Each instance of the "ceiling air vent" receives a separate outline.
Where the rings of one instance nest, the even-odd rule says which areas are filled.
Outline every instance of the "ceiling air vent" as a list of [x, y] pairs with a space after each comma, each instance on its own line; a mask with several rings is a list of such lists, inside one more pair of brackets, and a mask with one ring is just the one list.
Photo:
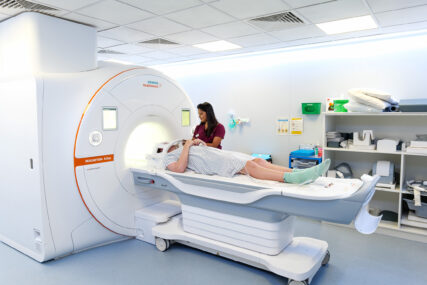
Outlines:
[[98, 53], [101, 54], [124, 54], [124, 53], [116, 51], [104, 49], [103, 50], [99, 50]]
[[256, 18], [248, 20], [249, 23], [258, 27], [266, 31], [273, 31], [287, 29], [301, 26], [306, 25], [304, 21], [293, 13], [291, 12], [283, 12], [277, 14], [266, 16]]
[[24, 0], [0, 0], [0, 11], [4, 9], [11, 10], [17, 10], [17, 12], [26, 11], [30, 11], [49, 12], [58, 11], [57, 9], [40, 4]]
[[160, 38], [156, 38], [156, 39], [147, 40], [147, 41], [140, 42], [140, 44], [149, 44], [166, 45], [178, 45], [180, 44], [164, 39]]

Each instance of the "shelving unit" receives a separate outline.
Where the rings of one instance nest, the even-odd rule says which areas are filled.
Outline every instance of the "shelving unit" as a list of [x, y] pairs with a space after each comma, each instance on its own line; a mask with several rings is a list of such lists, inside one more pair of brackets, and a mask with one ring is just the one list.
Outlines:
[[347, 133], [358, 132], [361, 134], [363, 130], [373, 130], [374, 137], [381, 139], [386, 138], [407, 141], [415, 140], [417, 134], [427, 134], [427, 113], [323, 113], [323, 159], [331, 158], [331, 169], [342, 162], [347, 162], [351, 167], [355, 178], [360, 178], [361, 175], [370, 172], [374, 163], [379, 160], [387, 160], [393, 162], [395, 166], [395, 172], [399, 173], [395, 190], [377, 189], [369, 207], [379, 209], [392, 211], [398, 214], [398, 222], [382, 221], [378, 232], [419, 241], [427, 242], [427, 228], [422, 228], [414, 227], [402, 224], [403, 206], [403, 197], [408, 198], [412, 198], [412, 192], [407, 190], [406, 181], [413, 179], [427, 179], [427, 154], [407, 153], [404, 151], [388, 152], [373, 150], [362, 150], [327, 147], [326, 132], [335, 131]]

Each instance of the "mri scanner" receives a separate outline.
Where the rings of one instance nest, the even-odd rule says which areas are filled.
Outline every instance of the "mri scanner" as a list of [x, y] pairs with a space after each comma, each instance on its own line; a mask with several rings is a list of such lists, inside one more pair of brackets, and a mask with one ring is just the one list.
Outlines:
[[[304, 216], [316, 219], [348, 224], [355, 220], [356, 225], [369, 219], [366, 212], [367, 204], [372, 197], [377, 177], [367, 177], [363, 180], [336, 180], [323, 178], [310, 185], [291, 185], [260, 182], [243, 175], [233, 178], [227, 178], [186, 173], [180, 174], [148, 166], [146, 155], [152, 152], [157, 143], [179, 138], [191, 138], [191, 127], [196, 124], [196, 113], [191, 100], [174, 81], [153, 69], [109, 63], [96, 64], [95, 45], [96, 31], [90, 27], [35, 13], [25, 13], [0, 24], [0, 39], [7, 36], [9, 44], [0, 48], [0, 56], [10, 59], [12, 47], [19, 45], [38, 45], [37, 54], [29, 56], [25, 71], [14, 73], [12, 67], [1, 67], [4, 72], [0, 81], [0, 107], [2, 142], [0, 153], [3, 160], [0, 183], [0, 240], [40, 262], [62, 257], [89, 248], [129, 238], [137, 238], [154, 244], [163, 251], [176, 241], [271, 271], [286, 277], [294, 284], [309, 283], [322, 264], [326, 264], [330, 258], [326, 242], [310, 238], [293, 238], [294, 216]], [[24, 26], [38, 36], [32, 37], [24, 36], [12, 41], [10, 37], [22, 34]], [[366, 232], [374, 232], [378, 223], [377, 219]], [[49, 58], [43, 53], [49, 50]]]

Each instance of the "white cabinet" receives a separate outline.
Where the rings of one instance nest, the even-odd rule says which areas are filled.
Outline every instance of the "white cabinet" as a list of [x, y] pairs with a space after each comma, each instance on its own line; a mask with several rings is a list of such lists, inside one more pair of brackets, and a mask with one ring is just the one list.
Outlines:
[[402, 198], [413, 198], [412, 192], [408, 191], [406, 185], [406, 180], [417, 179], [427, 180], [427, 154], [408, 153], [404, 151], [384, 152], [373, 150], [362, 150], [327, 147], [326, 132], [336, 131], [346, 133], [361, 132], [365, 130], [372, 130], [375, 138], [381, 139], [386, 138], [408, 141], [415, 140], [417, 134], [427, 134], [427, 113], [323, 113], [323, 159], [331, 158], [331, 169], [344, 161], [352, 167], [353, 177], [358, 178], [363, 174], [371, 171], [375, 162], [382, 160], [394, 162], [397, 181], [395, 190], [377, 190], [370, 204], [370, 209], [388, 210], [397, 213], [397, 222], [381, 221], [379, 232], [416, 240], [427, 242], [427, 228], [413, 227], [408, 225], [403, 218], [405, 214]]

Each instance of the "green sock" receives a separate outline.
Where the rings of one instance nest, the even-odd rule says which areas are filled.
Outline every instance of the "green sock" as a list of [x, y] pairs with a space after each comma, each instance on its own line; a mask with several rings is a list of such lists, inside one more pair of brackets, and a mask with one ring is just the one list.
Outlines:
[[305, 169], [301, 171], [295, 172], [286, 172], [284, 175], [284, 182], [289, 183], [296, 184], [300, 184], [305, 183], [311, 181], [313, 181], [319, 177], [319, 175], [316, 169], [312, 167], [312, 168]]
[[330, 162], [329, 158], [322, 163], [314, 167], [313, 167], [306, 169], [298, 170], [300, 171], [286, 172], [284, 175], [284, 182], [288, 183], [297, 184], [301, 184], [316, 180], [319, 177], [325, 173], [329, 168]]
[[329, 169], [330, 165], [330, 159], [326, 159], [325, 161], [318, 165], [313, 168], [316, 168], [320, 176], [324, 175]]

